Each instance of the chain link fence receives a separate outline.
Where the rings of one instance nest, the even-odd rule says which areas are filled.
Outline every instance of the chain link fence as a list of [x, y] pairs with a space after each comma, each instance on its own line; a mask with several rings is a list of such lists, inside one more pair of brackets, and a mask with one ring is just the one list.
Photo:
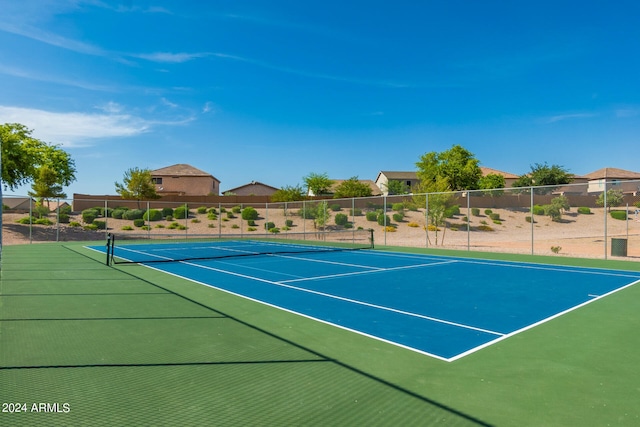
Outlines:
[[31, 197], [3, 196], [3, 245], [46, 242], [85, 241], [104, 241], [108, 232], [155, 235], [216, 236], [231, 234], [246, 237], [274, 233], [313, 233], [318, 231], [373, 229], [376, 246], [416, 247], [594, 258], [640, 258], [640, 181], [604, 181], [595, 183], [439, 193], [394, 195], [345, 199], [318, 199], [272, 204], [266, 197], [242, 198], [226, 196], [187, 198], [180, 202], [164, 200], [143, 201], [125, 200], [111, 196], [37, 201]]

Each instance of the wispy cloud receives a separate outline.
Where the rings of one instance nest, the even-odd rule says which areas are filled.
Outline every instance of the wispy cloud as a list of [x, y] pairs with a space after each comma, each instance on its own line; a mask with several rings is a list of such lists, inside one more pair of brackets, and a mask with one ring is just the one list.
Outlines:
[[55, 112], [35, 109], [7, 106], [0, 106], [0, 123], [21, 123], [33, 130], [35, 137], [44, 141], [68, 147], [92, 146], [98, 140], [108, 138], [129, 137], [146, 133], [152, 130], [153, 126], [183, 124], [190, 120], [164, 121], [150, 120], [134, 115], [122, 113], [122, 107], [114, 103], [109, 103], [100, 108], [101, 113], [61, 112]]
[[543, 119], [543, 122], [548, 124], [553, 123], [569, 120], [589, 118], [599, 116], [595, 113], [573, 113], [571, 114], [562, 114], [549, 117]]
[[50, 73], [41, 74], [41, 73], [31, 71], [27, 71], [19, 68], [8, 66], [0, 63], [0, 74], [32, 80], [57, 84], [85, 89], [94, 91], [111, 92], [118, 92], [117, 88], [113, 86], [96, 84], [76, 79], [70, 79], [63, 77], [56, 76]]
[[205, 53], [187, 53], [155, 52], [157, 53], [143, 54], [125, 54], [131, 57], [137, 58], [153, 62], [166, 63], [182, 63], [197, 59], [204, 58], [214, 54], [203, 52]]

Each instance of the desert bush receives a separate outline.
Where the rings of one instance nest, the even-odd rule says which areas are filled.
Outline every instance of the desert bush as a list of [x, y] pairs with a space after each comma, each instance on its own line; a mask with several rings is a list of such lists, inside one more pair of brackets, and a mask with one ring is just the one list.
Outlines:
[[236, 218], [236, 217], [232, 211], [227, 211], [227, 218], [230, 219]]
[[337, 212], [342, 210], [342, 207], [338, 204], [331, 204], [330, 207], [331, 211]]
[[58, 216], [58, 222], [61, 223], [68, 224], [70, 220], [70, 218], [69, 214], [64, 213], [60, 213]]
[[578, 213], [581, 214], [590, 214], [592, 213], [589, 207], [578, 207], [577, 210]]
[[121, 227], [121, 230], [125, 231], [129, 231], [133, 230], [133, 227], [132, 227], [128, 225]]
[[336, 213], [334, 219], [336, 225], [343, 226], [348, 223], [348, 217], [346, 214], [340, 213]]
[[362, 214], [362, 210], [358, 208], [353, 208], [355, 209], [350, 209], [350, 215], [353, 216], [361, 216]]
[[174, 209], [174, 218], [177, 219], [186, 219], [189, 215], [189, 211], [187, 207], [183, 206], [180, 206]]
[[289, 219], [285, 220], [285, 225], [288, 227], [292, 227], [294, 224], [293, 220]]
[[369, 221], [377, 221], [378, 213], [373, 211], [370, 211], [365, 214], [366, 219]]
[[163, 216], [161, 211], [156, 209], [150, 209], [144, 213], [143, 218], [144, 220], [149, 221], [158, 221], [162, 220]]
[[485, 215], [489, 216], [494, 212], [490, 209], [485, 209], [484, 212]]
[[627, 211], [625, 210], [613, 210], [611, 211], [610, 212], [610, 216], [615, 219], [620, 220], [626, 220], [627, 218]]
[[531, 223], [533, 220], [532, 216], [526, 216], [525, 219], [526, 222]]
[[111, 213], [111, 217], [115, 219], [122, 219], [124, 214], [127, 210], [128, 209], [119, 208], [115, 208]]
[[473, 216], [480, 216], [480, 209], [478, 208], [471, 208], [471, 212]]
[[305, 219], [315, 219], [315, 213], [313, 207], [305, 206], [299, 210], [298, 213], [299, 216]]
[[397, 212], [401, 212], [404, 211], [405, 208], [404, 203], [393, 203], [392, 206], [392, 210]]
[[409, 222], [407, 225], [410, 227], [415, 228], [419, 227], [419, 224], [415, 222]]
[[353, 224], [350, 222], [348, 222], [344, 224], [344, 228], [349, 229], [353, 228]]
[[250, 232], [258, 230], [254, 227], [248, 227], [247, 230], [248, 231]]
[[247, 207], [243, 209], [241, 213], [241, 217], [242, 219], [247, 221], [252, 220], [257, 220], [259, 215], [258, 212], [255, 208], [251, 207]]
[[397, 222], [402, 222], [404, 218], [404, 214], [399, 212], [397, 212], [392, 215], [394, 221]]
[[489, 216], [489, 218], [493, 220], [493, 221], [500, 220], [500, 216], [499, 213], [490, 213]]
[[275, 224], [272, 222], [266, 222], [264, 225], [264, 227], [265, 229], [270, 231], [273, 228], [275, 228]]
[[232, 212], [237, 214], [241, 213], [241, 209], [242, 210], [240, 206], [235, 206], [231, 208], [231, 210]]
[[214, 207], [207, 209], [207, 213], [212, 214], [213, 214], [217, 215], [218, 213], [216, 208]]
[[217, 214], [210, 212], [207, 214], [207, 218], [210, 220], [216, 220], [218, 219]]
[[75, 221], [71, 221], [69, 224], [69, 226], [74, 227], [79, 227], [82, 225], [79, 222]]
[[40, 204], [36, 204], [36, 205], [33, 209], [33, 213], [36, 217], [41, 218], [47, 217], [50, 213], [50, 211], [48, 207]]
[[196, 210], [198, 214], [203, 214], [207, 213], [207, 207], [203, 206], [199, 207]]
[[145, 220], [141, 218], [136, 218], [138, 219], [134, 219], [133, 222], [134, 226], [139, 227], [141, 227], [145, 225]]
[[144, 215], [145, 211], [141, 209], [132, 209], [124, 212], [122, 216], [123, 219], [130, 220], [142, 219]]
[[94, 231], [98, 229], [98, 226], [95, 224], [88, 224], [83, 227], [85, 230], [89, 230]]
[[197, 218], [193, 218], [191, 221], [191, 223], [200, 223], [201, 221]]
[[256, 224], [254, 220], [248, 220], [247, 223], [248, 226], [255, 226]]
[[164, 217], [170, 216], [173, 216], [173, 209], [169, 207], [165, 207], [161, 210], [163, 218]]
[[87, 224], [91, 224], [99, 215], [98, 211], [92, 208], [88, 209], [86, 209], [81, 212], [83, 222]]
[[234, 224], [230, 227], [233, 229], [237, 229], [241, 227], [237, 224]]
[[494, 229], [488, 225], [481, 225], [476, 228], [480, 231], [487, 231], [491, 232], [495, 230]]
[[92, 224], [96, 225], [96, 228], [100, 230], [106, 230], [107, 226], [107, 225], [106, 221], [104, 221], [94, 220]]
[[545, 210], [544, 206], [538, 205], [534, 205], [532, 209], [533, 216], [534, 215], [545, 215]]
[[273, 227], [268, 230], [271, 233], [276, 234], [280, 232], [280, 229], [276, 227]]
[[18, 223], [23, 224], [33, 224], [35, 221], [37, 219], [31, 216], [26, 216], [28, 217], [21, 218], [15, 221]]
[[396, 227], [392, 226], [386, 226], [385, 229], [386, 232], [396, 232]]
[[165, 220], [168, 221], [173, 221], [173, 216], [169, 215], [165, 217]]
[[384, 214], [384, 212], [380, 212], [377, 216], [377, 221], [378, 225], [384, 226], [386, 225], [390, 225], [391, 223], [390, 219], [388, 215]]
[[39, 218], [35, 220], [34, 224], [42, 225], [46, 225], [49, 226], [54, 224], [50, 219], [46, 218]]

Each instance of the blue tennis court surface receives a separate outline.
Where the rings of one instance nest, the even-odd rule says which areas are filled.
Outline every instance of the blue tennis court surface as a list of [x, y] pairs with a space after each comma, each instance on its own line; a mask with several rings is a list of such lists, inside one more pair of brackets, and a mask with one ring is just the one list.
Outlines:
[[[366, 250], [262, 255], [246, 257], [183, 261], [149, 264], [152, 268], [380, 340], [447, 361], [453, 361], [503, 339], [638, 282], [640, 274], [631, 272], [597, 269], [396, 253]], [[116, 248], [115, 256], [137, 261], [131, 254], [157, 250], [158, 245], [136, 245], [134, 251]], [[90, 247], [104, 252], [104, 247]]]

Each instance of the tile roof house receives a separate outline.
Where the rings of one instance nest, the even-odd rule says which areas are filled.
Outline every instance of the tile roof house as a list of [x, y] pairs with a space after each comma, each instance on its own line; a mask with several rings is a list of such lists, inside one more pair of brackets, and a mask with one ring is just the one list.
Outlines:
[[196, 196], [219, 195], [220, 187], [220, 181], [210, 174], [187, 164], [177, 164], [170, 166], [158, 169], [151, 172], [153, 182], [159, 195], [183, 195]]
[[[372, 196], [377, 196], [382, 195], [382, 192], [375, 182], [371, 180], [362, 180], [360, 179], [357, 181], [370, 187], [372, 192]], [[333, 183], [329, 190], [327, 194], [332, 196], [335, 192], [336, 188], [344, 182], [349, 180], [339, 179], [332, 179]], [[308, 190], [308, 196], [315, 196], [312, 190]]]
[[611, 168], [607, 167], [595, 171], [585, 175], [581, 178], [586, 178], [588, 183], [588, 193], [604, 192], [605, 182], [608, 190], [621, 190], [625, 193], [629, 193], [635, 195], [640, 193], [640, 173], [616, 168]]
[[501, 175], [505, 178], [505, 188], [512, 187], [514, 182], [519, 178], [519, 176], [511, 173], [498, 170], [486, 167], [480, 167], [482, 174], [482, 176], [486, 176], [490, 174]]
[[234, 188], [225, 191], [224, 194], [231, 193], [240, 196], [248, 196], [252, 195], [263, 196], [270, 196], [280, 189], [270, 186], [260, 182], [256, 181], [251, 181], [250, 183]]

